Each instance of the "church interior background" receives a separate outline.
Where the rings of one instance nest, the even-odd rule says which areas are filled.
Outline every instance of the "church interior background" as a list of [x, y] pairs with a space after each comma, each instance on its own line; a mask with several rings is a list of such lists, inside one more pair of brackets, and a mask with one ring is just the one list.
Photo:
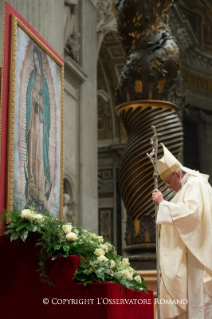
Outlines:
[[[156, 257], [154, 235], [154, 216], [149, 220], [148, 214], [143, 216], [138, 220], [127, 222], [127, 213], [122, 200], [119, 183], [120, 160], [127, 142], [127, 135], [123, 124], [116, 113], [115, 93], [122, 70], [126, 62], [125, 53], [120, 41], [117, 29], [115, 0], [10, 0], [9, 2], [53, 48], [58, 54], [64, 58], [65, 68], [65, 107], [64, 126], [64, 210], [70, 221], [85, 228], [93, 230], [103, 236], [114, 244], [119, 254], [130, 256], [131, 263], [140, 270], [156, 270], [155, 261]], [[212, 4], [210, 0], [177, 0], [171, 10], [169, 24], [180, 51], [181, 69], [171, 100], [178, 107], [178, 115], [183, 129], [182, 148], [178, 158], [185, 166], [212, 175]], [[1, 26], [3, 23], [3, 0], [0, 0]], [[143, 228], [146, 235], [140, 236]], [[1, 31], [0, 46], [2, 45], [2, 33]], [[149, 227], [141, 227], [151, 223]], [[133, 232], [134, 236], [128, 236]]]

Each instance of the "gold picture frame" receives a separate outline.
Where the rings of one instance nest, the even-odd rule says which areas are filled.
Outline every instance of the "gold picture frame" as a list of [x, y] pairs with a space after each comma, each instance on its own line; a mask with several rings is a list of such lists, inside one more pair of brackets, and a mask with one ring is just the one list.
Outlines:
[[12, 14], [11, 17], [11, 44], [9, 98], [8, 127], [8, 137], [9, 141], [8, 150], [7, 198], [7, 211], [23, 209], [33, 205], [39, 211], [48, 211], [57, 218], [63, 219], [63, 159], [64, 127], [64, 65], [63, 61], [46, 43], [25, 21]]

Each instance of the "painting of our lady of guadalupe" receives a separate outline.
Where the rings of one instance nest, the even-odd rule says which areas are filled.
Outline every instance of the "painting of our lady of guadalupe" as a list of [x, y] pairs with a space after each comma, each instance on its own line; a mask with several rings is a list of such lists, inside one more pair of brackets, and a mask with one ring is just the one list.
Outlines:
[[27, 88], [26, 97], [26, 134], [27, 156], [25, 171], [26, 180], [25, 193], [27, 204], [32, 206], [33, 204], [47, 208], [52, 186], [49, 162], [49, 158], [48, 151], [49, 147], [50, 117], [50, 109], [49, 92], [46, 80], [43, 73], [41, 51], [34, 45], [33, 52], [33, 59], [34, 69], [31, 71]]
[[49, 55], [43, 50], [18, 26], [17, 35], [16, 78], [15, 117], [14, 166], [14, 190], [13, 207], [19, 209], [27, 208], [31, 206], [35, 207], [38, 211], [48, 211], [56, 217], [59, 217], [60, 207], [60, 192], [61, 170], [60, 163], [61, 151], [60, 144], [62, 131], [61, 130], [61, 69]]

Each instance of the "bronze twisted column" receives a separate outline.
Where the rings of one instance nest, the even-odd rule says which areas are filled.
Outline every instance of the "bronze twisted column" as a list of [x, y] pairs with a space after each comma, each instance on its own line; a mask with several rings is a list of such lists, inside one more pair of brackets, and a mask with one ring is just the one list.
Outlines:
[[[153, 167], [146, 154], [151, 151], [150, 139], [152, 135], [151, 125], [154, 125], [160, 135], [159, 141], [163, 142], [177, 158], [180, 154], [183, 140], [183, 136], [181, 123], [177, 114], [177, 107], [169, 101], [171, 90], [175, 83], [179, 70], [179, 50], [170, 32], [168, 24], [168, 14], [172, 5], [174, 4], [174, 0], [120, 0], [117, 4], [118, 16], [117, 14], [118, 31], [127, 56], [126, 64], [121, 74], [116, 94], [117, 113], [120, 117], [127, 131], [128, 141], [121, 161], [120, 172], [120, 187], [122, 196], [127, 212], [127, 219], [126, 240], [127, 246], [126, 251], [132, 264], [140, 269], [156, 269], [155, 262], [156, 258], [155, 249], [155, 214], [154, 205], [151, 199], [151, 193], [154, 188]], [[169, 200], [173, 196], [173, 192], [167, 189], [159, 178], [159, 189], [163, 192], [165, 199]], [[159, 147], [158, 157], [162, 157], [162, 148]]]

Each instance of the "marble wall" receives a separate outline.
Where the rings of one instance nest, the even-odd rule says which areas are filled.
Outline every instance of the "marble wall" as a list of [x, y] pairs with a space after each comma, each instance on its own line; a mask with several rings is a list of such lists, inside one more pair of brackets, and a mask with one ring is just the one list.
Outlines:
[[[54, 0], [9, 0], [10, 5], [14, 7], [14, 8], [43, 38], [60, 56], [63, 56], [63, 35], [63, 20], [64, 6], [62, 1]], [[1, 26], [3, 26], [3, 16], [4, 0], [0, 0], [0, 16]], [[0, 51], [2, 51], [2, 31], [0, 37]]]

